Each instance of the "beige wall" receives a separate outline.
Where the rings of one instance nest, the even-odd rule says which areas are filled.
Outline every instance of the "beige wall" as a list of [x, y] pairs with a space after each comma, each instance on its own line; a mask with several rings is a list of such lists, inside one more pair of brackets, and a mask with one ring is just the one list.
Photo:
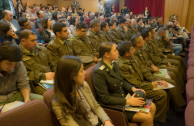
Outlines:
[[[30, 5], [37, 4], [38, 5], [42, 3], [44, 5], [51, 4], [55, 4], [57, 0], [22, 0], [22, 1], [24, 5], [27, 1]], [[17, 0], [13, 0], [15, 6], [16, 1]]]
[[192, 26], [194, 26], [194, 9], [193, 4], [194, 6], [194, 0], [165, 0], [165, 6], [164, 19], [165, 23], [168, 21], [170, 16], [174, 14], [178, 15], [178, 19], [180, 23], [180, 25], [185, 27], [190, 31]]
[[[84, 9], [86, 9], [86, 11], [89, 11], [90, 10], [94, 12], [98, 10], [97, 9], [98, 0], [75, 0], [80, 3], [80, 7]], [[63, 7], [67, 8], [70, 4], [71, 6], [71, 4], [73, 0], [58, 0], [58, 2], [57, 2], [60, 9]]]

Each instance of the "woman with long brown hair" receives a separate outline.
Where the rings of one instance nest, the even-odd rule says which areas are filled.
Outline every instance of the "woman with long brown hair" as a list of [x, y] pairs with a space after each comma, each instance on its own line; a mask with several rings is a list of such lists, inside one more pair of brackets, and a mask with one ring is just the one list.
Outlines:
[[55, 37], [55, 36], [52, 29], [51, 30], [52, 24], [52, 23], [50, 19], [49, 18], [46, 18], [42, 19], [40, 31], [39, 29], [40, 32], [40, 36], [41, 35], [45, 42], [46, 43], [51, 42], [49, 41]]
[[54, 89], [54, 98], [52, 102], [52, 107], [61, 125], [62, 126], [79, 126], [77, 125], [84, 126], [100, 126], [98, 125], [103, 124], [106, 126], [113, 126], [108, 116], [96, 101], [90, 89], [88, 84], [84, 81], [85, 79], [85, 73], [86, 73], [83, 68], [83, 65], [81, 61], [78, 57], [72, 56], [64, 56], [58, 61], [55, 75], [54, 84], [55, 82]]

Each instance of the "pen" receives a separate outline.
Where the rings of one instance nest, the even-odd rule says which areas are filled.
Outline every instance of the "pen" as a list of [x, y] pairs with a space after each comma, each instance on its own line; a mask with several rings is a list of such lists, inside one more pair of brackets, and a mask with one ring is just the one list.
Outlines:
[[1, 107], [0, 112], [1, 112], [5, 105], [5, 104]]

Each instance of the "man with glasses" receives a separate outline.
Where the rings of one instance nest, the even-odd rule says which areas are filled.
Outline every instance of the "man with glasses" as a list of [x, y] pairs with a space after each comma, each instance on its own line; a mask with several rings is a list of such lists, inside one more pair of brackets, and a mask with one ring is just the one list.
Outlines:
[[31, 30], [36, 33], [37, 38], [37, 42], [40, 43], [44, 44], [45, 43], [43, 39], [40, 35], [37, 30], [31, 27], [30, 22], [27, 18], [23, 17], [20, 17], [18, 20], [18, 22], [21, 28], [18, 30], [16, 32], [17, 35], [20, 36], [20, 33], [21, 31], [26, 29]]

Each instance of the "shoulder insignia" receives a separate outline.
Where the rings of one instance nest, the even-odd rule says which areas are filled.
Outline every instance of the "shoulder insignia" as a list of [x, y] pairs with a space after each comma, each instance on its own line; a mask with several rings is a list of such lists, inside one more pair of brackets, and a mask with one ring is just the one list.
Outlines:
[[102, 70], [106, 67], [103, 65], [98, 69]]

